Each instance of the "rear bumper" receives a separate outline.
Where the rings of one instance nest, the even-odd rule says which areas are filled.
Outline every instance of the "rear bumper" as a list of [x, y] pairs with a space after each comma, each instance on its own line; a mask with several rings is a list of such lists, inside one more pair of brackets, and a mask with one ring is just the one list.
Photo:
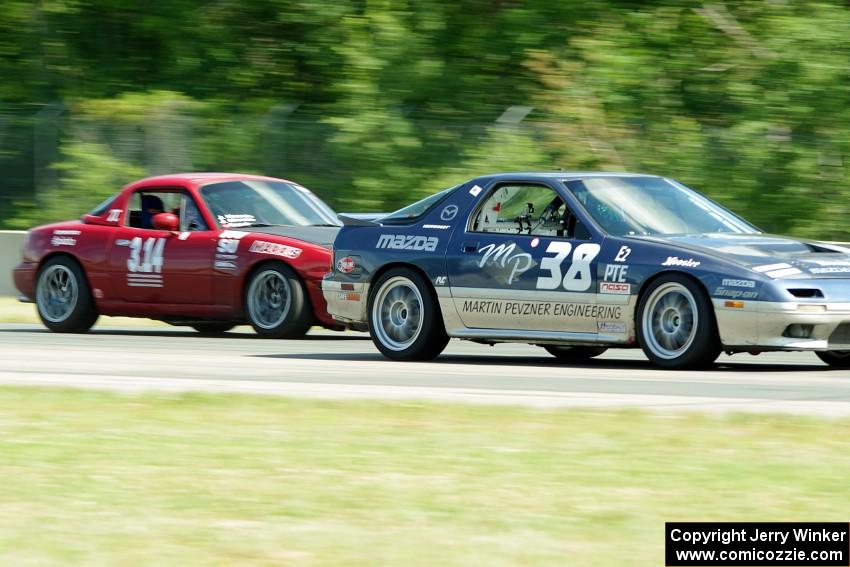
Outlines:
[[[850, 350], [850, 303], [817, 303], [745, 302], [744, 308], [726, 308], [724, 300], [713, 300], [722, 345], [727, 348], [745, 350]], [[790, 325], [810, 326], [808, 337], [794, 336], [789, 330]]]
[[355, 323], [363, 323], [367, 322], [368, 283], [358, 283], [340, 282], [333, 279], [333, 274], [328, 274], [322, 282], [322, 292], [328, 307], [328, 311], [335, 320], [348, 324]]
[[38, 269], [38, 265], [34, 263], [29, 263], [25, 262], [20, 264], [13, 269], [13, 281], [15, 286], [21, 295], [18, 299], [21, 301], [30, 302], [34, 301], [35, 293], [35, 285]]

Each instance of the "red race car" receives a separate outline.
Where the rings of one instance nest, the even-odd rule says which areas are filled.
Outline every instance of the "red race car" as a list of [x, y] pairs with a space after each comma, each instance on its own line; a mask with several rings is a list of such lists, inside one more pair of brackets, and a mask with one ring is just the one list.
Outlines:
[[101, 314], [144, 317], [192, 327], [203, 333], [220, 333], [247, 321], [261, 337], [296, 338], [304, 335], [312, 324], [340, 329], [327, 312], [320, 286], [323, 275], [330, 270], [332, 244], [340, 224], [335, 213], [309, 190], [291, 181], [243, 174], [201, 173], [151, 177], [131, 184], [79, 220], [36, 227], [30, 231], [23, 252], [23, 262], [14, 269], [14, 280], [25, 301], [34, 301], [44, 325], [56, 332], [86, 332]]

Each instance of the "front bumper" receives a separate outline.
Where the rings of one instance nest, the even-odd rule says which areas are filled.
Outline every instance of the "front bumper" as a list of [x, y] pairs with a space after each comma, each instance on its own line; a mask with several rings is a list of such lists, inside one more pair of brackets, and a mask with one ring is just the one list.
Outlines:
[[13, 268], [13, 281], [15, 286], [21, 295], [18, 299], [22, 301], [32, 302], [35, 296], [35, 283], [38, 271], [38, 264], [34, 263], [24, 262]]
[[322, 282], [322, 293], [328, 307], [328, 311], [335, 320], [348, 324], [355, 323], [367, 323], [367, 311], [369, 283], [361, 283], [341, 282], [333, 279], [333, 273], [326, 275]]
[[[850, 350], [850, 303], [820, 303], [764, 302], [753, 301], [743, 302], [745, 307], [731, 308], [726, 306], [727, 300], [713, 299], [720, 338], [724, 347], [733, 350]], [[793, 336], [789, 329], [790, 325], [811, 326], [810, 333], [807, 337]]]

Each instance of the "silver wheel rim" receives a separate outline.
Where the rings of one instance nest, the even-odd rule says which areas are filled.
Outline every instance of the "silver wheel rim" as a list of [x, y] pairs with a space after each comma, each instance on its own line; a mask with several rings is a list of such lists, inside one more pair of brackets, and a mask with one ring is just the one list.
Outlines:
[[291, 304], [291, 292], [289, 283], [283, 275], [274, 270], [266, 270], [258, 274], [253, 278], [248, 291], [248, 308], [251, 321], [260, 328], [267, 329], [272, 329], [280, 325], [287, 317]]
[[49, 267], [43, 272], [39, 278], [37, 293], [37, 303], [40, 314], [46, 320], [53, 323], [59, 323], [65, 321], [73, 312], [77, 304], [79, 295], [79, 287], [75, 275], [67, 266], [57, 264]]
[[421, 332], [423, 324], [423, 301], [420, 291], [412, 281], [402, 275], [391, 278], [384, 282], [377, 292], [372, 309], [373, 332], [380, 342], [389, 349], [396, 351], [401, 351], [410, 347], [417, 339]]
[[694, 295], [680, 283], [670, 282], [661, 285], [652, 292], [648, 299], [643, 313], [642, 332], [647, 346], [654, 355], [667, 360], [674, 359], [684, 354], [693, 343], [699, 323], [699, 314]]

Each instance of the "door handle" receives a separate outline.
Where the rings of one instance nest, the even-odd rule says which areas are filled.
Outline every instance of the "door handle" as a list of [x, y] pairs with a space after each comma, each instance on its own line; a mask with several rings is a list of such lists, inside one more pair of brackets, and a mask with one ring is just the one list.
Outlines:
[[475, 243], [469, 242], [464, 242], [462, 245], [462, 253], [474, 253], [478, 251], [478, 244], [476, 241]]

